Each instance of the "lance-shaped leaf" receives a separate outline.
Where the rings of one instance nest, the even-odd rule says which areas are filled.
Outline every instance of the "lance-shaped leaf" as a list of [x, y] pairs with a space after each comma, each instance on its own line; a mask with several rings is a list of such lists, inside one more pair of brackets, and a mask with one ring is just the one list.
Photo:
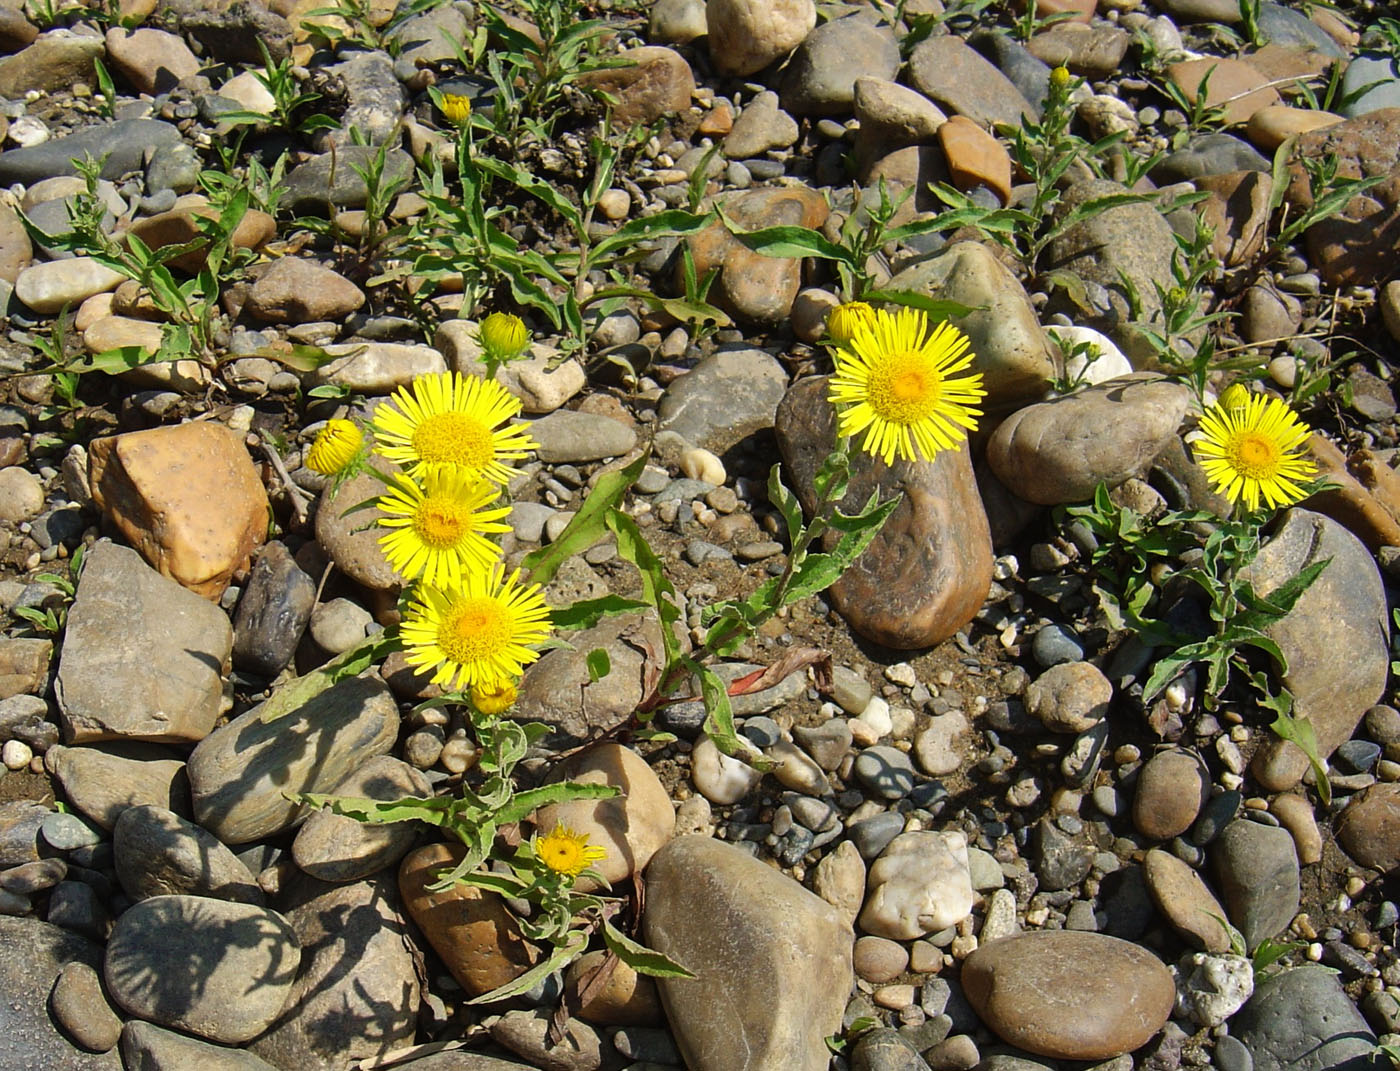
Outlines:
[[580, 954], [587, 945], [587, 935], [576, 931], [546, 959], [512, 981], [487, 993], [466, 1001], [471, 1005], [493, 1003], [527, 991], [556, 971], [563, 968]]
[[577, 513], [555, 541], [526, 556], [522, 563], [532, 582], [543, 585], [548, 583], [565, 561], [584, 552], [601, 538], [608, 525], [608, 517], [616, 508], [627, 491], [640, 475], [647, 461], [647, 455], [643, 454], [623, 468], [600, 477]]
[[639, 973], [664, 978], [695, 978], [696, 976], [686, 968], [672, 959], [633, 940], [617, 928], [609, 920], [604, 920], [602, 934], [607, 948], [626, 964]]
[[399, 643], [397, 629], [391, 628], [367, 639], [316, 670], [296, 678], [276, 688], [260, 710], [260, 721], [266, 723], [295, 711], [340, 681], [358, 676], [372, 664], [396, 649]]

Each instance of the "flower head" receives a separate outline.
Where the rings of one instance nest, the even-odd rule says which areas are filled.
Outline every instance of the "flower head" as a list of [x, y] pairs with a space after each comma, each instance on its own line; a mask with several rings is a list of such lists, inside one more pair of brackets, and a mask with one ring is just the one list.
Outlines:
[[587, 837], [560, 823], [556, 823], [554, 829], [545, 836], [532, 838], [531, 846], [534, 853], [549, 869], [559, 874], [575, 877], [586, 868], [606, 857], [606, 850], [600, 846], [589, 844]]
[[513, 314], [495, 312], [484, 318], [479, 329], [479, 339], [488, 360], [499, 365], [519, 358], [530, 341], [529, 331], [523, 321]]
[[316, 436], [305, 457], [306, 466], [316, 472], [326, 476], [335, 476], [346, 470], [359, 456], [363, 441], [363, 432], [353, 421], [338, 418], [329, 420]]
[[420, 583], [407, 610], [400, 630], [408, 663], [431, 672], [431, 682], [450, 689], [481, 687], [519, 678], [525, 666], [540, 657], [529, 645], [544, 641], [550, 631], [549, 610], [537, 585], [520, 585], [518, 569], [507, 577], [499, 563], [486, 570], [465, 571], [460, 583], [442, 589]]
[[466, 470], [442, 467], [426, 472], [422, 485], [400, 476], [376, 502], [384, 516], [378, 524], [390, 530], [378, 540], [390, 564], [405, 578], [439, 586], [458, 584], [465, 570], [486, 570], [499, 558], [500, 548], [486, 537], [486, 533], [504, 533], [511, 527], [502, 520], [510, 513], [510, 506], [491, 508], [498, 496], [498, 488]]
[[1193, 443], [1193, 449], [1211, 484], [1234, 502], [1242, 500], [1249, 511], [1257, 510], [1261, 494], [1270, 507], [1280, 508], [1301, 500], [1307, 493], [1298, 483], [1310, 477], [1316, 469], [1300, 450], [1311, 432], [1282, 400], [1263, 394], [1250, 394], [1242, 405], [1226, 406], [1223, 399], [1200, 417], [1200, 435]]
[[1234, 381], [1219, 395], [1218, 406], [1225, 411], [1233, 411], [1245, 407], [1248, 403], [1251, 392], [1245, 384], [1239, 381]]
[[851, 301], [838, 306], [829, 312], [826, 323], [827, 334], [833, 342], [839, 345], [847, 343], [861, 326], [869, 324], [874, 318], [875, 310], [867, 303], [859, 301]]
[[520, 402], [495, 381], [449, 372], [418, 377], [411, 386], [398, 389], [390, 403], [377, 408], [372, 426], [379, 455], [406, 468], [412, 477], [442, 466], [455, 466], [496, 483], [506, 484], [513, 472], [504, 462], [520, 459], [537, 446], [525, 428], [506, 423], [520, 412]]
[[470, 117], [472, 108], [470, 98], [462, 94], [442, 93], [441, 98], [441, 110], [449, 122], [457, 126], [463, 126]]
[[473, 686], [470, 690], [471, 701], [480, 713], [487, 715], [499, 715], [509, 709], [517, 700], [517, 690], [514, 684], [507, 680], [500, 680]]
[[845, 438], [866, 432], [861, 447], [890, 465], [894, 459], [931, 459], [939, 450], [955, 447], [966, 438], [966, 430], [975, 429], [980, 410], [975, 407], [985, 395], [980, 373], [953, 375], [967, 370], [973, 358], [967, 337], [946, 322], [938, 324], [930, 335], [925, 312], [903, 307], [894, 313], [879, 310], [857, 327], [849, 342], [835, 352], [835, 372], [829, 383], [829, 400], [838, 407], [838, 433]]
[[1068, 86], [1071, 80], [1071, 73], [1065, 66], [1061, 65], [1052, 69], [1049, 76], [1050, 84], [1057, 89], [1062, 89]]

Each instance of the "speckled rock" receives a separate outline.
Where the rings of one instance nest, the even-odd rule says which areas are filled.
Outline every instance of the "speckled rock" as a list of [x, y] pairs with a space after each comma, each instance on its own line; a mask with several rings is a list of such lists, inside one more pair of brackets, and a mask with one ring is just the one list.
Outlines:
[[971, 913], [973, 899], [965, 835], [955, 832], [912, 831], [898, 834], [868, 869], [868, 891], [860, 919], [862, 931], [896, 940], [911, 940], [959, 923]]
[[1291, 836], [1286, 830], [1239, 818], [1227, 826], [1210, 848], [1210, 857], [1229, 919], [1243, 935], [1248, 950], [1252, 953], [1264, 939], [1276, 936], [1285, 929], [1298, 911], [1300, 900], [1300, 877], [1298, 860]]
[[266, 539], [269, 513], [267, 495], [240, 436], [228, 428], [205, 420], [92, 440], [89, 446], [89, 481], [96, 504], [124, 536], [160, 572], [207, 598], [218, 599], [232, 578], [248, 568], [251, 555]]

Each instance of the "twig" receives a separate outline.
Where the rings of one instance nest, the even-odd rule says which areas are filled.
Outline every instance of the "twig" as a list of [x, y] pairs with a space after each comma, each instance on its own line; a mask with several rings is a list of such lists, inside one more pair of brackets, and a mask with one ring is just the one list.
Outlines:
[[270, 443], [259, 437], [258, 442], [260, 448], [279, 476], [288, 495], [298, 524], [305, 524], [308, 516], [307, 507], [312, 500], [312, 496], [293, 482], [278, 452]]

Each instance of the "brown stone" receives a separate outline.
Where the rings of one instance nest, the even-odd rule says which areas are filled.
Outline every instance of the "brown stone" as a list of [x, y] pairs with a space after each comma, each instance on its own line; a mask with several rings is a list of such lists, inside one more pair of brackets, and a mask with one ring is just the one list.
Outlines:
[[1388, 873], [1400, 866], [1400, 784], [1385, 783], [1374, 785], [1355, 796], [1343, 811], [1337, 825], [1337, 839], [1350, 856], [1363, 866]]
[[22, 3], [17, 0], [10, 0], [0, 6], [0, 51], [7, 53], [17, 52], [32, 43], [38, 35], [39, 29], [27, 20]]
[[1198, 209], [1214, 231], [1213, 250], [1226, 265], [1232, 267], [1247, 263], [1263, 248], [1270, 212], [1269, 201], [1273, 185], [1270, 175], [1265, 172], [1247, 170], [1199, 177], [1195, 181], [1196, 188], [1211, 194]]
[[70, 89], [74, 82], [92, 83], [94, 72], [93, 61], [104, 52], [104, 43], [100, 37], [77, 34], [67, 29], [55, 29], [40, 35], [20, 51], [0, 60], [0, 96], [12, 99], [22, 99], [25, 93], [34, 90], [44, 92]]
[[733, 128], [734, 118], [731, 106], [726, 102], [720, 102], [712, 109], [706, 113], [699, 126], [697, 132], [703, 136], [720, 137], [726, 136]]
[[22, 269], [28, 266], [32, 259], [33, 252], [31, 240], [18, 215], [10, 205], [0, 205], [0, 278], [13, 284]]
[[982, 185], [993, 191], [1004, 205], [1009, 200], [1011, 188], [1011, 161], [1005, 149], [998, 140], [965, 116], [955, 115], [938, 127], [937, 136], [945, 156], [953, 185], [965, 191]]
[[1166, 75], [1183, 93], [1188, 101], [1195, 103], [1202, 79], [1209, 73], [1205, 102], [1207, 107], [1222, 106], [1227, 125], [1243, 124], [1261, 108], [1279, 104], [1281, 99], [1277, 90], [1266, 85], [1267, 79], [1245, 61], [1235, 59], [1210, 57], [1183, 61], [1168, 65]]
[[1172, 926], [1193, 946], [1212, 953], [1225, 953], [1231, 951], [1231, 936], [1223, 921], [1227, 916], [1226, 911], [1198, 873], [1187, 864], [1163, 849], [1152, 849], [1146, 855], [1143, 868], [1148, 890], [1156, 907]]
[[[856, 632], [868, 639], [899, 650], [927, 647], [953, 635], [974, 617], [989, 591], [993, 556], [989, 530], [966, 447], [942, 451], [930, 461], [897, 461], [890, 467], [852, 446], [850, 489], [840, 508], [856, 513], [876, 490], [883, 500], [896, 496], [900, 503], [863, 554], [830, 589], [833, 604]], [[779, 407], [774, 429], [797, 496], [809, 512], [816, 504], [812, 478], [834, 442], [835, 416], [826, 396], [828, 379], [811, 376], [792, 387]]]
[[[617, 959], [604, 984], [579, 1006], [578, 1017], [586, 1021], [606, 1025], [660, 1025], [663, 1020], [663, 1012], [655, 980], [639, 973]], [[606, 951], [599, 950], [584, 954], [566, 969], [565, 986], [575, 993], [588, 980], [590, 973], [601, 965], [607, 957]]]
[[1135, 790], [1133, 818], [1136, 829], [1145, 836], [1159, 840], [1166, 840], [1185, 832], [1195, 820], [1208, 796], [1210, 780], [1208, 771], [1198, 755], [1183, 750], [1166, 750], [1157, 753], [1142, 767]]
[[[1308, 452], [1317, 464], [1318, 476], [1326, 477], [1336, 485], [1314, 494], [1305, 501], [1306, 507], [1330, 517], [1346, 527], [1374, 552], [1383, 546], [1400, 546], [1400, 516], [1350, 471], [1351, 467], [1339, 449], [1321, 434], [1313, 432], [1308, 441]], [[1388, 466], [1371, 464], [1368, 459], [1357, 463], [1370, 482], [1387, 500], [1400, 505], [1396, 485], [1400, 480]]]
[[497, 894], [459, 883], [440, 893], [427, 890], [437, 879], [440, 871], [449, 870], [466, 854], [461, 846], [441, 843], [420, 847], [405, 858], [399, 870], [399, 887], [406, 909], [460, 985], [473, 996], [484, 994], [517, 978], [537, 962], [538, 950], [524, 939], [517, 921]]
[[[186, 243], [199, 238], [198, 218], [213, 218], [216, 214], [203, 197], [188, 197], [173, 210], [136, 220], [129, 231], [153, 250]], [[276, 223], [269, 214], [251, 208], [244, 215], [232, 234], [232, 245], [237, 248], [257, 249], [276, 235]], [[197, 248], [169, 261], [172, 266], [193, 274], [202, 269], [207, 259], [207, 248]]]
[[1262, 151], [1271, 153], [1290, 137], [1338, 125], [1346, 121], [1344, 117], [1330, 112], [1299, 108], [1279, 104], [1261, 108], [1251, 116], [1246, 126], [1246, 135], [1252, 143]]
[[97, 505], [154, 568], [207, 598], [218, 599], [235, 574], [247, 570], [251, 555], [266, 539], [269, 509], [266, 493], [241, 438], [225, 426], [201, 421], [93, 440], [89, 448], [89, 482]]
[[[792, 258], [764, 256], [749, 250], [728, 229], [723, 222], [717, 221], [689, 240], [697, 278], [703, 278], [712, 268], [720, 269], [709, 299], [747, 322], [776, 323], [788, 316], [801, 284], [801, 260]], [[825, 199], [811, 189], [800, 187], [748, 191], [726, 201], [723, 206], [727, 218], [744, 231], [779, 225], [793, 225], [820, 229], [829, 212]]]
[[278, 259], [250, 288], [245, 310], [257, 319], [272, 323], [300, 323], [342, 319], [364, 305], [365, 296], [358, 286], [336, 272], [307, 260], [291, 256]]
[[53, 651], [53, 642], [45, 638], [9, 637], [0, 640], [0, 700], [23, 694], [43, 695]]
[[153, 94], [167, 92], [184, 80], [198, 73], [199, 62], [181, 37], [160, 30], [145, 28], [131, 30], [115, 27], [107, 31], [105, 39], [108, 56], [116, 70], [141, 92]]
[[1319, 862], [1322, 856], [1322, 840], [1311, 803], [1300, 795], [1286, 793], [1275, 797], [1269, 804], [1270, 811], [1277, 816], [1282, 826], [1292, 835], [1299, 863], [1303, 866]]
[[706, 5], [709, 51], [712, 62], [721, 74], [736, 76], [754, 74], [796, 48], [816, 26], [816, 8], [813, 0], [714, 0]]
[[1064, 66], [1074, 73], [1089, 78], [1101, 78], [1116, 72], [1132, 40], [1131, 35], [1125, 30], [1115, 26], [1105, 25], [1088, 26], [1075, 21], [1055, 25], [1031, 38], [1026, 47], [1035, 57], [1052, 66]]
[[644, 46], [619, 53], [618, 59], [631, 62], [631, 66], [600, 70], [586, 74], [579, 80], [583, 86], [608, 94], [617, 100], [611, 111], [614, 121], [624, 126], [648, 125], [663, 117], [687, 111], [695, 88], [694, 75], [684, 57], [673, 49], [660, 46]]
[[[1065, 21], [1087, 24], [1091, 21], [1097, 7], [1097, 0], [1038, 0], [1035, 13], [1037, 18], [1045, 19], [1070, 13], [1073, 17]], [[1027, 6], [1025, 0], [1018, 0], [1014, 5], [1018, 12], [1024, 12]]]
[[1029, 1052], [1057, 1059], [1104, 1060], [1138, 1049], [1163, 1027], [1172, 1010], [1176, 990], [1169, 970], [1148, 951], [1130, 942], [1097, 933], [1061, 930], [1029, 932], [990, 942], [974, 951], [963, 964], [961, 979], [964, 992], [983, 1022], [1004, 1040]]

